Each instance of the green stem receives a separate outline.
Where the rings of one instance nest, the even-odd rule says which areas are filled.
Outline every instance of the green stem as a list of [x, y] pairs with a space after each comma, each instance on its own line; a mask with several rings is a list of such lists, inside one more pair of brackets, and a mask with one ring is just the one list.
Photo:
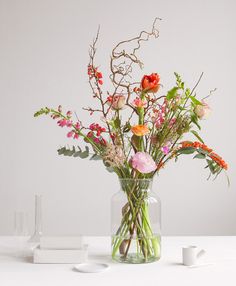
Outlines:
[[142, 208], [143, 220], [143, 224], [146, 234], [149, 239], [151, 239], [152, 245], [154, 252], [154, 256], [157, 257], [159, 256], [160, 252], [160, 248], [159, 243], [157, 237], [153, 236], [153, 231], [152, 233], [151, 225], [148, 208], [148, 204], [146, 203], [145, 202]]

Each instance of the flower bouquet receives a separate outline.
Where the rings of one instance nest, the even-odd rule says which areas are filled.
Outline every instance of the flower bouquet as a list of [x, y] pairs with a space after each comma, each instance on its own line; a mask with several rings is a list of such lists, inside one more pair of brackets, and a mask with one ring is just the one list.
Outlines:
[[[136, 37], [118, 43], [111, 52], [110, 65], [110, 77], [105, 81], [111, 85], [110, 91], [103, 91], [103, 74], [95, 62], [96, 48], [99, 32], [90, 47], [88, 70], [88, 82], [91, 88], [93, 98], [99, 104], [98, 108], [90, 107], [83, 108], [89, 112], [91, 117], [96, 113], [100, 116], [101, 122], [92, 122], [89, 126], [85, 126], [75, 113], [75, 120], [71, 111], [63, 112], [61, 105], [56, 109], [45, 107], [36, 112], [34, 116], [49, 115], [56, 121], [57, 125], [67, 129], [67, 137], [78, 140], [79, 144], [75, 143], [71, 148], [63, 147], [58, 150], [59, 155], [102, 160], [108, 172], [115, 172], [120, 180], [122, 192], [125, 197], [119, 209], [118, 227], [113, 231], [112, 248], [112, 257], [116, 260], [126, 262], [132, 257], [136, 257], [135, 262], [148, 262], [158, 260], [160, 256], [160, 234], [153, 229], [152, 220], [150, 212], [151, 205], [155, 200], [150, 199], [149, 191], [153, 177], [172, 159], [177, 160], [181, 154], [194, 154], [194, 158], [205, 160], [207, 169], [216, 177], [228, 167], [224, 160], [210, 148], [206, 146], [197, 131], [201, 129], [200, 122], [209, 116], [211, 110], [206, 100], [211, 93], [200, 100], [195, 93], [203, 74], [202, 73], [193, 88], [188, 88], [179, 74], [174, 73], [176, 83], [171, 89], [165, 92], [159, 73], [153, 73], [149, 75], [143, 75], [139, 80], [132, 80], [132, 74], [135, 67], [144, 67], [137, 55], [142, 43], [152, 38], [157, 38], [159, 33], [156, 27], [157, 20], [156, 18], [150, 32], [143, 31]], [[198, 141], [187, 141], [182, 138], [187, 134], [191, 134]], [[130, 253], [132, 244], [136, 245], [134, 253]], [[128, 51], [130, 45], [134, 46]], [[81, 147], [82, 141], [85, 146]]]

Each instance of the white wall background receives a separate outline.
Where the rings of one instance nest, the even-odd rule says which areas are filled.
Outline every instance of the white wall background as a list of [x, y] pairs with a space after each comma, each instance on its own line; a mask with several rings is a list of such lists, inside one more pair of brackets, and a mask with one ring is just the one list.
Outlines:
[[132, 37], [144, 28], [149, 29], [155, 16], [163, 18], [159, 25], [160, 38], [144, 44], [140, 56], [145, 64], [143, 73], [158, 72], [161, 76], [164, 90], [168, 90], [174, 83], [173, 71], [178, 71], [188, 83], [191, 88], [203, 70], [204, 77], [198, 89], [199, 96], [205, 97], [211, 89], [217, 87], [217, 91], [210, 101], [213, 111], [211, 118], [203, 123], [202, 133], [208, 145], [212, 147], [229, 162], [230, 170], [231, 186], [228, 190], [225, 175], [220, 176], [217, 181], [205, 181], [208, 175], [202, 161], [194, 161], [188, 156], [184, 157], [177, 163], [170, 164], [155, 181], [155, 188], [161, 197], [163, 208], [162, 215], [163, 233], [171, 235], [236, 235], [235, 149], [235, 49], [236, 5], [234, 0], [200, 0], [196, 1], [182, 0], [117, 1], [41, 0], [0, 0], [0, 121], [1, 125], [0, 156], [0, 235], [13, 233], [14, 210], [23, 210], [29, 213], [29, 222], [31, 232], [33, 228], [34, 194], [42, 193], [43, 200], [44, 234], [109, 234], [110, 197], [119, 189], [116, 177], [107, 173], [99, 163], [58, 156], [56, 150], [61, 145], [74, 142], [65, 138], [66, 130], [60, 130], [50, 118], [33, 119], [33, 113], [43, 106], [57, 107], [60, 103], [66, 108], [76, 110], [82, 120], [89, 122], [89, 115], [80, 109], [84, 106], [94, 105], [87, 81], [86, 70], [88, 59], [88, 47], [100, 23], [101, 29], [97, 62], [104, 74], [108, 74], [109, 55], [112, 48], [118, 41]]

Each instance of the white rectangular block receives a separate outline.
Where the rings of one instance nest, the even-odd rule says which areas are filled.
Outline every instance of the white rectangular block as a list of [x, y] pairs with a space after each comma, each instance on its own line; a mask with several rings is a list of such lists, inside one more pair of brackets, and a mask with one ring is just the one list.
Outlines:
[[81, 236], [44, 236], [40, 238], [40, 249], [67, 249], [65, 250], [72, 249], [78, 249], [82, 248], [83, 244], [83, 237]]
[[78, 263], [82, 263], [87, 261], [88, 252], [87, 247], [85, 247], [81, 249], [68, 250], [60, 249], [59, 250], [41, 249], [39, 247], [34, 250], [34, 263], [53, 263], [58, 264], [62, 263], [69, 264]]

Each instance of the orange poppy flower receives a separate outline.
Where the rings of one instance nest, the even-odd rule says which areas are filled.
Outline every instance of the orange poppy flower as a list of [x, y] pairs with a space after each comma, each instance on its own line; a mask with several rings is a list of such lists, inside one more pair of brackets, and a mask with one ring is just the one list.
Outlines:
[[145, 125], [136, 125], [132, 127], [131, 130], [132, 131], [134, 135], [139, 136], [144, 136], [148, 134], [149, 134], [150, 131], [149, 130], [147, 126]]

